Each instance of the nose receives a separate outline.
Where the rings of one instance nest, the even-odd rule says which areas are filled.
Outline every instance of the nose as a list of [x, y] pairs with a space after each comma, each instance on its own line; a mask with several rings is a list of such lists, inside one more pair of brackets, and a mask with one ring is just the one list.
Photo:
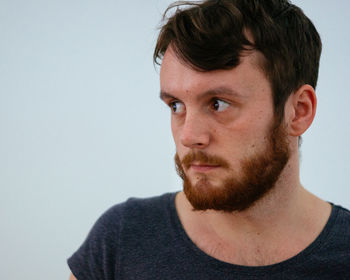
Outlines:
[[186, 118], [181, 129], [181, 133], [180, 138], [181, 144], [189, 148], [193, 148], [202, 149], [206, 148], [210, 142], [210, 134], [208, 124], [203, 117], [202, 119], [198, 114], [190, 114], [187, 111]]

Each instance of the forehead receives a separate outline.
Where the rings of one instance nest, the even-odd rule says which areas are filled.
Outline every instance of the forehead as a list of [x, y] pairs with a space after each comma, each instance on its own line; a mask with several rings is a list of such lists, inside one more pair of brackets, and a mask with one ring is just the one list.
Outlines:
[[177, 57], [174, 51], [169, 47], [165, 53], [160, 70], [160, 81], [161, 91], [173, 94], [192, 93], [198, 93], [218, 88], [225, 88], [230, 89], [234, 92], [241, 94], [245, 96], [258, 91], [270, 91], [270, 84], [260, 66], [263, 58], [261, 54], [255, 51], [250, 51], [242, 54], [241, 61], [237, 67], [228, 70], [198, 71], [194, 69]]

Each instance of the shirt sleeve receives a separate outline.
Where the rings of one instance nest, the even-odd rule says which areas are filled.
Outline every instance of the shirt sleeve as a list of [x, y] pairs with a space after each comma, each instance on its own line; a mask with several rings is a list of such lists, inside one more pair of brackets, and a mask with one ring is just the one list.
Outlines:
[[118, 248], [121, 226], [121, 219], [122, 203], [111, 208], [102, 215], [93, 226], [86, 239], [80, 247], [67, 261], [71, 271], [78, 280], [92, 280], [115, 279], [117, 278], [119, 258], [118, 255]]

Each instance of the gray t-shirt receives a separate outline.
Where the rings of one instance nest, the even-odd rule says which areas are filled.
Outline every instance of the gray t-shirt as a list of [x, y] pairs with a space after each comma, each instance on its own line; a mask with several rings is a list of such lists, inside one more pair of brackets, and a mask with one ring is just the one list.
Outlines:
[[68, 259], [69, 267], [78, 280], [95, 279], [93, 280], [108, 279], [176, 280], [193, 279], [205, 280], [256, 279], [328, 279], [350, 279], [350, 212], [342, 207], [333, 205], [331, 215], [324, 229], [314, 242], [296, 256], [277, 264], [256, 267], [235, 265], [220, 261], [206, 254], [197, 247], [189, 238], [182, 227], [175, 208], [175, 193], [169, 193], [158, 197], [143, 199], [130, 199], [111, 208], [101, 216], [92, 229], [85, 241], [76, 253]]

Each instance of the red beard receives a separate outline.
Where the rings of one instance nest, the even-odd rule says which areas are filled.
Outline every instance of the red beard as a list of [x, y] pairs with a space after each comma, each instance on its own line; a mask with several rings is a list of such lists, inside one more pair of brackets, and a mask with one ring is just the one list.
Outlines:
[[277, 125], [271, 131], [266, 149], [242, 161], [241, 166], [241, 176], [231, 176], [223, 180], [222, 184], [218, 186], [213, 186], [210, 181], [207, 175], [203, 174], [193, 186], [185, 172], [194, 161], [199, 162], [202, 164], [218, 165], [222, 168], [229, 169], [229, 164], [223, 159], [219, 157], [208, 155], [201, 151], [193, 151], [189, 153], [181, 160], [177, 154], [175, 156], [175, 161], [177, 173], [183, 180], [184, 193], [195, 210], [206, 210], [210, 209], [220, 211], [229, 212], [246, 210], [263, 197], [273, 188], [281, 173], [289, 159], [290, 153], [285, 129], [283, 125]]

